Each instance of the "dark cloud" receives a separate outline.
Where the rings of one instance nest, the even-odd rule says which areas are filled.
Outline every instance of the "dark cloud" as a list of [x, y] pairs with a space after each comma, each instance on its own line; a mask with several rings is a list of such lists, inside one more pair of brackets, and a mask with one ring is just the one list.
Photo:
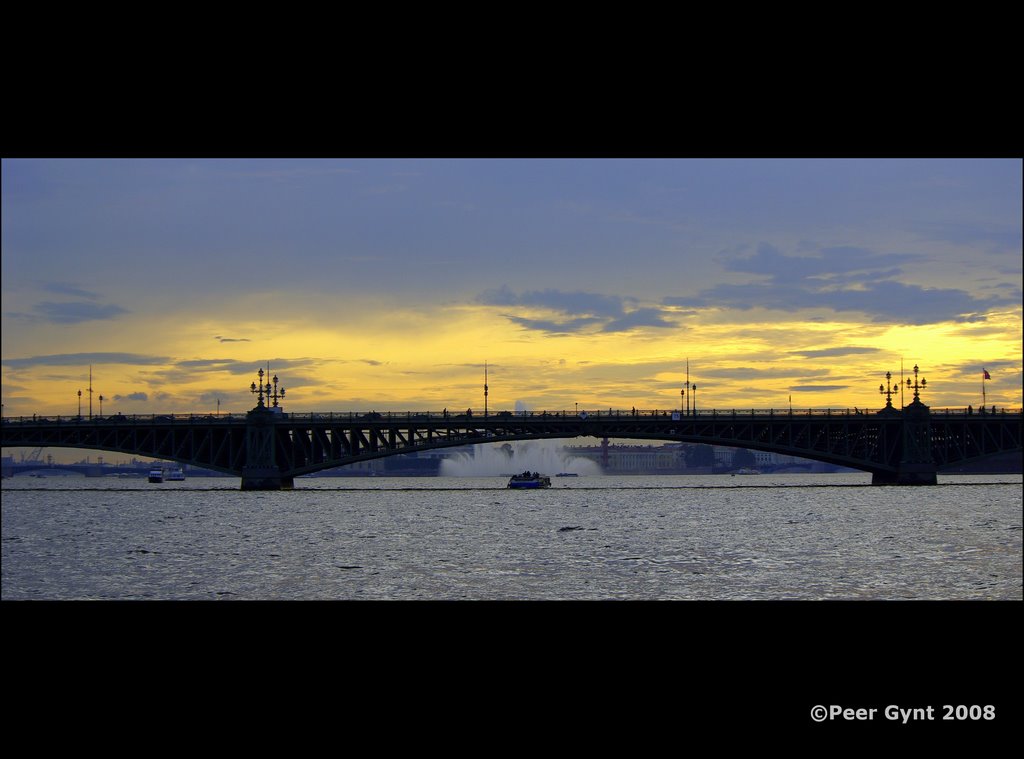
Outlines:
[[[203, 372], [227, 372], [233, 375], [242, 376], [251, 375], [255, 378], [260, 369], [267, 370], [268, 361], [252, 361], [221, 358], [223, 359], [192, 359], [173, 362], [173, 370], [180, 373], [197, 374]], [[278, 359], [270, 359], [270, 377], [288, 370], [305, 369], [319, 362], [314, 359]]]
[[793, 392], [830, 392], [848, 389], [849, 385], [798, 385], [796, 386], [792, 386], [788, 389]]
[[148, 395], [144, 392], [137, 392], [126, 395], [115, 395], [112, 400], [119, 401], [144, 401], [148, 400]]
[[837, 312], [859, 312], [875, 323], [928, 324], [949, 321], [983, 321], [989, 308], [1012, 302], [1004, 297], [976, 298], [965, 290], [930, 288], [891, 280], [901, 270], [891, 267], [891, 263], [921, 260], [917, 256], [880, 254], [859, 248], [841, 247], [821, 249], [818, 256], [793, 256], [784, 254], [772, 246], [763, 243], [753, 256], [731, 256], [725, 261], [729, 270], [769, 276], [769, 281], [744, 284], [721, 284], [704, 290], [694, 297], [672, 297], [663, 299], [666, 305], [690, 307], [717, 307], [744, 310], [759, 308], [792, 312], [808, 309], [825, 309]]
[[249, 361], [242, 361], [234, 359], [194, 359], [175, 362], [175, 366], [180, 369], [184, 369], [214, 371], [227, 371], [236, 374], [240, 374], [252, 370], [253, 363]]
[[738, 380], [788, 378], [798, 373], [802, 376], [807, 377], [828, 376], [830, 372], [829, 368], [811, 369], [803, 369], [797, 372], [788, 367], [775, 368], [731, 367], [705, 369], [694, 366], [690, 368], [693, 377], [699, 376], [705, 379]]
[[963, 363], [955, 368], [963, 375], [967, 377], [976, 377], [980, 380], [983, 369], [987, 370], [994, 381], [1010, 376], [1015, 378], [1019, 381], [1021, 374], [1020, 363], [1002, 360], [979, 360]]
[[478, 297], [478, 302], [488, 305], [513, 306], [513, 305], [539, 307], [561, 312], [583, 316], [614, 317], [623, 315], [624, 309], [622, 297], [577, 291], [573, 292], [566, 292], [550, 289], [539, 291], [528, 291], [518, 296], [505, 285], [498, 289], [486, 291]]
[[77, 302], [43, 302], [36, 304], [33, 308], [34, 313], [11, 312], [6, 315], [13, 318], [28, 321], [44, 321], [56, 324], [74, 324], [92, 321], [112, 319], [131, 312], [119, 306]]
[[63, 303], [43, 302], [34, 307], [49, 321], [61, 324], [71, 324], [91, 321], [112, 319], [123, 314], [129, 313], [129, 311], [116, 305], [103, 305], [84, 303]]
[[634, 301], [618, 296], [579, 291], [567, 292], [551, 289], [540, 291], [528, 291], [518, 295], [505, 285], [500, 288], [486, 291], [477, 297], [477, 302], [487, 305], [507, 306], [544, 309], [562, 314], [565, 318], [540, 319], [505, 313], [505, 317], [522, 327], [557, 335], [571, 334], [596, 328], [604, 332], [622, 332], [643, 327], [668, 327], [676, 326], [665, 318], [673, 312], [653, 307], [627, 309], [627, 304]]
[[99, 295], [95, 293], [81, 289], [75, 286], [62, 283], [45, 283], [41, 285], [41, 289], [58, 294], [88, 299], [89, 300], [98, 300]]
[[727, 270], [766, 275], [775, 283], [786, 283], [796, 280], [829, 278], [854, 272], [873, 272], [872, 276], [877, 278], [879, 270], [886, 269], [898, 273], [899, 269], [891, 269], [895, 264], [920, 262], [923, 257], [909, 254], [883, 254], [852, 246], [839, 246], [819, 249], [815, 255], [788, 255], [768, 243], [761, 243], [754, 255], [744, 256], [729, 254], [720, 259]]
[[968, 223], [941, 222], [918, 226], [918, 232], [927, 240], [949, 242], [960, 245], [977, 247], [981, 252], [989, 253], [1020, 252], [1022, 244], [1021, 228], [998, 228], [987, 225]]
[[874, 353], [879, 352], [881, 349], [873, 347], [861, 347], [850, 346], [846, 347], [839, 347], [824, 349], [788, 351], [789, 354], [808, 358], [813, 358], [843, 356], [848, 355]]
[[640, 327], [675, 327], [675, 324], [665, 319], [663, 310], [652, 308], [640, 308], [629, 312], [620, 317], [609, 322], [602, 328], [602, 332], [617, 332], [626, 331]]
[[92, 364], [125, 364], [158, 365], [170, 363], [172, 358], [129, 353], [108, 353], [53, 354], [16, 359], [3, 358], [2, 363], [11, 368], [22, 368], [38, 366], [86, 366]]
[[200, 406], [212, 407], [216, 406], [218, 400], [226, 407], [229, 401], [239, 403], [249, 403], [251, 395], [246, 388], [245, 391], [233, 390], [235, 391], [212, 390], [200, 393], [195, 400]]
[[590, 318], [580, 318], [563, 321], [532, 319], [505, 314], [506, 318], [522, 327], [555, 335], [564, 335], [578, 332], [601, 323], [602, 319]]

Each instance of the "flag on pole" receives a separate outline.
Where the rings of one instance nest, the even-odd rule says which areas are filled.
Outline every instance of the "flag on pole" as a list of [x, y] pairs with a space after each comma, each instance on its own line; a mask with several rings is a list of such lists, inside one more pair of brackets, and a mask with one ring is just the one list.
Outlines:
[[987, 370], [983, 368], [983, 379], [988, 380], [992, 378]]

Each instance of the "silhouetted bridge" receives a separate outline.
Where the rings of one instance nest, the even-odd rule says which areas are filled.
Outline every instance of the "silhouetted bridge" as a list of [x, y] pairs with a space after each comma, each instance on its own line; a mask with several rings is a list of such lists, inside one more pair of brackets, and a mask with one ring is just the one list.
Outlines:
[[246, 414], [83, 417], [4, 417], [0, 445], [97, 449], [169, 460], [240, 476], [242, 490], [288, 489], [296, 476], [385, 456], [474, 444], [581, 437], [655, 440], [722, 445], [792, 455], [871, 472], [875, 484], [935, 484], [937, 469], [1022, 449], [1022, 413], [982, 413], [953, 410], [933, 412], [917, 399], [902, 410], [889, 405], [880, 412], [759, 410], [741, 411], [704, 410], [688, 412], [634, 411], [495, 413], [483, 416], [442, 412], [289, 414], [260, 405]]

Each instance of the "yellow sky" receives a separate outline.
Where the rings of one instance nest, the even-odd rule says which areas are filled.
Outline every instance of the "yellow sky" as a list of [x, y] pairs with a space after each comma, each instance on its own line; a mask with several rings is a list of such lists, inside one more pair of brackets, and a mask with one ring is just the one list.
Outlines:
[[[885, 399], [877, 392], [887, 370], [899, 375], [901, 358], [907, 375], [916, 363], [929, 386], [923, 401], [936, 407], [980, 404], [982, 365], [994, 375], [986, 387], [989, 404], [1021, 407], [1021, 311], [994, 314], [986, 322], [907, 326], [836, 321], [833, 314], [807, 314], [811, 321], [783, 321], [777, 313], [753, 310], [741, 313], [708, 309], [692, 317], [681, 314], [672, 327], [554, 335], [526, 329], [505, 318], [506, 308], [475, 304], [415, 306], [369, 298], [333, 303], [265, 295], [256, 309], [252, 297], [218, 304], [217, 318], [167, 308], [154, 318], [68, 326], [56, 338], [50, 325], [46, 344], [52, 354], [115, 352], [167, 358], [159, 363], [93, 363], [93, 412], [99, 413], [99, 395], [104, 395], [103, 413], [178, 413], [215, 411], [245, 411], [255, 403], [247, 388], [267, 361], [286, 391], [286, 411], [483, 409], [483, 362], [488, 362], [489, 409], [514, 409], [517, 402], [530, 409], [678, 408], [688, 360], [699, 408], [785, 408], [792, 398], [793, 407], [881, 408]], [[77, 413], [77, 390], [88, 388], [88, 365], [39, 365], [4, 369], [4, 415]], [[11, 356], [31, 355], [32, 327], [20, 330]], [[544, 317], [543, 309], [518, 313]]]
[[92, 412], [126, 414], [244, 412], [255, 405], [248, 388], [267, 361], [286, 391], [286, 411], [482, 409], [484, 362], [488, 362], [489, 410], [676, 409], [688, 361], [698, 409], [882, 408], [884, 374], [918, 366], [928, 384], [923, 401], [936, 408], [981, 404], [983, 366], [993, 378], [984, 385], [989, 405], [1022, 407], [1021, 160], [1015, 159], [493, 159], [228, 159], [3, 159], [3, 254], [0, 258], [3, 414], [72, 415], [89, 410], [89, 370], [92, 365]]

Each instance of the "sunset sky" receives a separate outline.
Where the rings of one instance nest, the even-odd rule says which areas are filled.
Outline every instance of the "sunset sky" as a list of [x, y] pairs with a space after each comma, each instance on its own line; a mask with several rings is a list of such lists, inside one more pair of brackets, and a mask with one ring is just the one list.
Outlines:
[[80, 389], [85, 412], [91, 364], [94, 412], [133, 414], [249, 410], [255, 403], [248, 386], [267, 363], [286, 389], [286, 411], [482, 409], [484, 362], [488, 363], [489, 409], [679, 408], [687, 361], [700, 409], [818, 407], [881, 409], [884, 374], [918, 366], [928, 385], [923, 401], [936, 408], [981, 404], [983, 367], [989, 404], [1022, 406], [1022, 162], [1018, 159], [648, 159], [68, 160], [4, 159], [2, 166], [2, 398], [4, 415], [76, 414]]

